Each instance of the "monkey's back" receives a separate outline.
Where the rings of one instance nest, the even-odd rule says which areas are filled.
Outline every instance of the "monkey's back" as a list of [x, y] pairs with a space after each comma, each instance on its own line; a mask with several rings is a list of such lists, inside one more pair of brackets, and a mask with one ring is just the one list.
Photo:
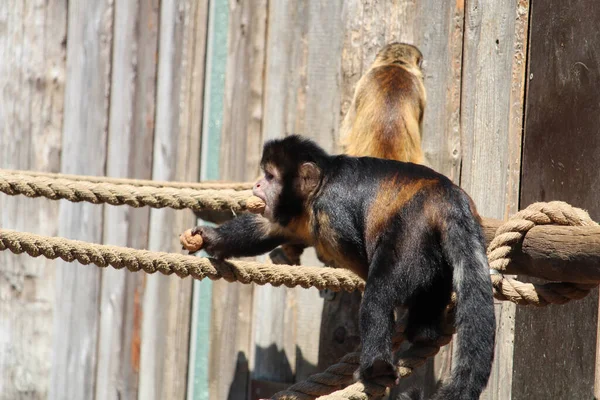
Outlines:
[[[369, 157], [354, 157], [342, 155], [334, 157], [330, 165], [335, 167], [325, 172], [326, 179], [313, 205], [314, 225], [312, 230], [318, 239], [315, 246], [319, 254], [329, 254], [328, 261], [333, 264], [342, 265], [365, 277], [374, 248], [382, 237], [398, 234], [397, 230], [387, 233], [391, 226], [401, 224], [410, 232], [414, 223], [428, 221], [432, 229], [443, 224], [450, 215], [458, 212], [461, 216], [469, 213], [468, 196], [445, 176], [423, 165], [392, 160]], [[455, 210], [456, 204], [466, 205], [459, 210]], [[323, 232], [335, 232], [324, 235]]]
[[367, 156], [419, 163], [424, 163], [424, 158], [421, 146], [421, 129], [425, 100], [425, 90], [420, 76], [397, 64], [391, 64], [373, 68], [361, 78], [357, 86], [355, 97], [352, 106], [342, 126], [342, 139], [348, 155], [357, 156]]

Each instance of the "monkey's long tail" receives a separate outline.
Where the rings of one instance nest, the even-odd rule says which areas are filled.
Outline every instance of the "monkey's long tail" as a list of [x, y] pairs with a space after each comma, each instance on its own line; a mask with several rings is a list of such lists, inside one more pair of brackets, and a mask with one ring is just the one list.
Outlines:
[[457, 297], [455, 324], [457, 332], [456, 342], [457, 348], [456, 361], [453, 367], [450, 379], [433, 395], [432, 400], [477, 400], [487, 384], [490, 374], [493, 360], [496, 322], [494, 313], [492, 288], [489, 276], [489, 267], [481, 227], [472, 214], [467, 196], [460, 192], [459, 206], [450, 210], [451, 215], [447, 222], [446, 231], [442, 235], [442, 247], [447, 258], [453, 267], [453, 284]]

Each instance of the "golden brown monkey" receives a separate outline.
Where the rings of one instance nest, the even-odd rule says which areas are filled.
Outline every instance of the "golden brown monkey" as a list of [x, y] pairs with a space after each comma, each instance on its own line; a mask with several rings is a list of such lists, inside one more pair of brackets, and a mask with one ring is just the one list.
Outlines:
[[415, 46], [403, 43], [392, 43], [383, 47], [378, 53], [372, 65], [357, 83], [352, 104], [342, 123], [340, 130], [341, 142], [345, 154], [353, 156], [369, 156], [423, 164], [425, 160], [421, 146], [422, 133], [421, 132], [423, 116], [426, 103], [426, 94], [421, 67], [423, 57], [419, 49]]

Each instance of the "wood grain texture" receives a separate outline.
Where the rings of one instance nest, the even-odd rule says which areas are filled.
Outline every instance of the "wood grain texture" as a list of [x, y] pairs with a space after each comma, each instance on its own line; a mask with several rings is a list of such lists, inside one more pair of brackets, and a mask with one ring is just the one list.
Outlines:
[[[525, 62], [525, 49], [527, 41], [528, 11], [528, 1], [507, 2], [473, 1], [466, 4], [465, 17], [461, 117], [463, 155], [460, 184], [472, 197], [480, 213], [488, 217], [504, 219], [517, 211], [519, 191], [519, 174], [521, 151]], [[511, 388], [515, 305], [497, 302], [495, 307], [497, 323], [495, 359], [490, 380], [482, 398], [489, 399], [509, 399]]]
[[[227, 29], [226, 64], [223, 71], [217, 70], [211, 72], [216, 75], [225, 74], [222, 110], [213, 110], [221, 116], [222, 124], [220, 131], [220, 149], [218, 158], [219, 170], [218, 178], [232, 181], [239, 180], [251, 181], [257, 177], [261, 141], [263, 81], [265, 50], [267, 10], [267, 1], [251, 2], [247, 1], [235, 2], [230, 0], [227, 26], [216, 27], [213, 29]], [[250, 370], [253, 293], [253, 286], [213, 282], [212, 287], [212, 316], [210, 336], [209, 383], [209, 398], [235, 399], [247, 398]], [[212, 157], [213, 163], [216, 157]]]
[[[206, 31], [204, 20], [191, 11], [196, 6], [195, 2], [182, 0], [171, 2], [161, 2], [157, 85], [156, 122], [153, 151], [152, 178], [158, 180], [179, 180], [192, 181], [197, 179], [199, 168], [200, 142], [200, 115], [193, 114], [201, 105], [204, 81], [204, 55]], [[143, 300], [143, 314], [138, 398], [149, 399], [184, 399], [186, 394], [192, 282], [174, 277], [153, 275], [147, 277]], [[151, 210], [150, 217], [149, 249], [164, 251], [179, 251], [178, 234], [194, 224], [193, 214], [171, 210]], [[200, 2], [199, 5], [206, 9], [206, 2]]]
[[[307, 5], [305, 1], [295, 2], [268, 2], [268, 17], [269, 25], [267, 31], [264, 82], [264, 119], [262, 133], [263, 141], [279, 137], [305, 128], [296, 125], [298, 119], [304, 120], [305, 113], [306, 69], [306, 31]], [[296, 325], [295, 314], [297, 304], [294, 289], [256, 286], [254, 290], [253, 321], [251, 363], [251, 378], [250, 395], [257, 393], [260, 389], [262, 397], [273, 394], [263, 392], [268, 389], [262, 385], [256, 386], [256, 382], [262, 380], [292, 383], [294, 379], [296, 353], [295, 346]]]
[[[220, 162], [221, 131], [223, 115], [223, 96], [227, 48], [226, 50], [229, 13], [229, 6], [227, 1], [216, 2], [212, 1], [204, 7], [205, 16], [204, 23], [207, 27], [205, 46], [205, 59], [204, 94], [202, 104], [202, 119], [201, 123], [202, 137], [199, 180], [216, 180], [220, 175]], [[205, 400], [211, 399], [210, 389], [212, 376], [210, 358], [212, 353], [211, 349], [212, 317], [212, 293], [213, 285], [210, 279], [193, 283], [192, 325], [190, 336], [190, 355], [188, 375], [188, 399]], [[206, 256], [205, 252], [199, 252], [199, 256]]]
[[[105, 170], [110, 86], [110, 69], [113, 23], [113, 3], [107, 0], [86, 4], [74, 2], [68, 4], [68, 22], [65, 102], [61, 172], [75, 174], [104, 175]], [[57, 260], [56, 299], [56, 309], [54, 317], [54, 336], [49, 399], [80, 398], [92, 398], [95, 392], [99, 318], [99, 306], [101, 283], [101, 274], [99, 269], [82, 268]], [[99, 243], [102, 239], [103, 206], [88, 204], [75, 204], [60, 202], [58, 236]]]
[[[112, 177], [151, 179], [156, 86], [156, 56], [158, 49], [158, 0], [115, 2], [114, 19], [114, 31], [108, 135], [108, 147], [106, 175]], [[140, 317], [143, 313], [139, 299], [143, 294], [145, 275], [107, 269], [102, 271], [102, 285], [100, 303], [100, 324], [98, 334], [98, 350], [96, 399], [137, 399], [140, 364]], [[125, 246], [141, 249], [148, 247], [149, 223], [149, 208], [134, 209], [127, 207], [104, 207], [103, 243], [107, 244]]]
[[[600, 138], [597, 119], [600, 108], [599, 94], [595, 84], [600, 78], [600, 58], [597, 50], [600, 39], [600, 33], [596, 27], [600, 14], [600, 2], [586, 1], [570, 4], [553, 0], [546, 2], [532, 1], [530, 32], [527, 98], [521, 192], [521, 208], [535, 201], [561, 200], [588, 210], [593, 219], [600, 220], [600, 207], [597, 194], [600, 189], [600, 177], [596, 172], [600, 167]], [[523, 307], [517, 308], [512, 399], [584, 399], [593, 397], [598, 305], [598, 296], [596, 291], [585, 299], [566, 305], [535, 310]]]
[[[67, 1], [57, 0], [38, 5], [31, 2], [9, 1], [0, 3], [0, 53], [4, 56], [0, 66], [0, 167], [54, 172], [59, 171], [63, 117], [67, 23]], [[0, 399], [47, 399], [50, 382], [52, 339], [52, 323], [55, 295], [55, 262], [7, 254], [0, 255], [0, 372]], [[47, 235], [57, 235], [58, 202], [0, 196], [0, 226], [16, 230], [29, 231]]]

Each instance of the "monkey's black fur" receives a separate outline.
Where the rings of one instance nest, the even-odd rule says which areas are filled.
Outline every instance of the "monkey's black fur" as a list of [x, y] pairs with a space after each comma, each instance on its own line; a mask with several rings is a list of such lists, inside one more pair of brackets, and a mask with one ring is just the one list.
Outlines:
[[[394, 324], [394, 307], [404, 304], [409, 310], [406, 332], [409, 341], [433, 341], [440, 337], [444, 310], [454, 289], [457, 296], [455, 315], [457, 355], [450, 379], [436, 393], [432, 399], [459, 400], [477, 400], [488, 382], [493, 358], [495, 330], [492, 291], [482, 230], [473, 205], [466, 193], [444, 176], [422, 165], [366, 157], [330, 156], [313, 142], [297, 136], [266, 142], [261, 164], [274, 166], [281, 176], [277, 189], [279, 194], [277, 203], [272, 205], [274, 223], [282, 229], [265, 230], [265, 219], [259, 216], [246, 215], [226, 223], [217, 228], [203, 228], [202, 233], [209, 253], [219, 257], [250, 256], [261, 254], [294, 237], [294, 230], [285, 230], [303, 217], [313, 242], [307, 244], [328, 255], [328, 261], [341, 267], [353, 264], [355, 270], [367, 279], [360, 311], [360, 324], [362, 347], [360, 373], [366, 379], [381, 375], [395, 377], [396, 370], [392, 363], [391, 342]], [[307, 162], [315, 165], [320, 177], [319, 183], [310, 194], [301, 193], [299, 167]]]

